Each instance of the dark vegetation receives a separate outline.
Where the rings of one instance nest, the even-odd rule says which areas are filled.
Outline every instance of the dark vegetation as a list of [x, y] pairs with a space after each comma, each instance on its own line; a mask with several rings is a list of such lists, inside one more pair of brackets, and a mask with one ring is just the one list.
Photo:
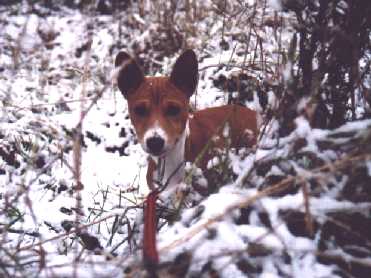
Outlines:
[[[228, 50], [229, 59], [201, 67], [198, 97], [202, 98], [203, 90], [222, 91], [213, 99], [243, 105], [254, 103], [264, 117], [258, 149], [266, 151], [267, 155], [255, 160], [248, 170], [237, 173], [231, 169], [230, 150], [220, 154], [220, 162], [214, 169], [217, 188], [240, 180], [236, 187], [242, 190], [258, 189], [255, 195], [246, 195], [229, 209], [222, 211], [223, 217], [213, 217], [208, 225], [201, 222], [205, 209], [199, 197], [190, 196], [185, 205], [191, 212], [181, 218], [181, 210], [162, 211], [159, 232], [169, 219], [188, 228], [200, 223], [207, 232], [202, 240], [217, 244], [221, 237], [218, 224], [224, 221], [237, 228], [245, 225], [266, 228], [267, 234], [256, 240], [241, 237], [246, 245], [237, 250], [225, 250], [217, 255], [206, 256], [202, 262], [193, 260], [198, 247], [174, 251], [167, 259], [157, 270], [159, 277], [166, 274], [172, 277], [226, 277], [218, 259], [226, 257], [244, 276], [257, 277], [265, 272], [266, 262], [271, 261], [278, 277], [295, 277], [292, 266], [308, 253], [312, 254], [316, 263], [332, 267], [332, 275], [340, 277], [368, 277], [371, 270], [371, 98], [371, 6], [368, 0], [345, 0], [327, 1], [283, 0], [281, 11], [273, 11], [265, 1], [210, 1], [205, 4], [195, 1], [120, 1], [116, 0], [4, 1], [0, 2], [0, 12], [7, 15], [0, 18], [0, 24], [6, 27], [9, 16], [35, 14], [39, 17], [61, 16], [80, 11], [87, 19], [86, 34], [108, 27], [99, 16], [107, 16], [119, 24], [117, 30], [109, 29], [115, 39], [107, 54], [112, 58], [122, 47], [134, 54], [148, 74], [163, 73], [163, 65], [185, 48], [194, 48], [202, 61]], [[105, 146], [106, 152], [130, 157], [130, 146], [137, 144], [125, 110], [121, 112], [120, 124], [115, 122], [114, 113], [107, 115], [103, 132], [81, 127], [85, 118], [81, 116], [81, 124], [74, 127], [63, 126], [50, 128], [41, 121], [30, 121], [14, 134], [9, 131], [20, 119], [52, 116], [72, 110], [67, 87], [65, 98], [54, 105], [34, 106], [25, 112], [18, 107], [11, 88], [7, 91], [2, 88], [0, 94], [1, 107], [5, 116], [0, 117], [0, 176], [7, 177], [0, 180], [0, 233], [0, 277], [27, 277], [34, 269], [45, 270], [53, 257], [38, 243], [44, 240], [37, 231], [39, 226], [47, 226], [52, 237], [64, 245], [58, 249], [61, 254], [78, 253], [69, 264], [74, 268], [76, 262], [85, 263], [82, 253], [94, 254], [116, 269], [110, 274], [145, 275], [139, 256], [141, 244], [140, 225], [133, 215], [141, 209], [141, 203], [125, 202], [124, 197], [112, 208], [120, 208], [124, 211], [106, 219], [109, 190], [102, 190], [103, 201], [98, 201], [84, 213], [80, 194], [83, 184], [80, 171], [81, 156], [92, 144]], [[30, 199], [29, 194], [36, 188], [53, 193], [50, 202], [63, 193], [77, 200], [75, 206], [61, 206], [60, 212], [76, 218], [62, 221], [59, 226], [48, 222], [38, 223], [32, 208], [39, 201]], [[28, 67], [28, 54], [20, 42], [1, 34], [1, 54], [11, 58], [11, 63], [0, 63], [0, 82], [5, 82]], [[85, 103], [86, 114], [97, 106], [110, 81], [107, 73], [112, 61], [102, 61], [94, 54], [90, 56], [96, 89], [88, 91], [91, 102]], [[78, 71], [57, 72], [44, 61], [37, 61], [40, 72], [40, 82], [36, 87], [24, 88], [28, 93], [42, 98], [43, 77], [52, 85], [67, 79], [75, 83], [80, 77]], [[278, 229], [284, 225], [293, 237], [312, 240], [314, 250], [295, 250], [296, 246], [286, 246], [275, 249], [263, 240], [270, 235], [280, 236]], [[79, 61], [91, 53], [92, 43], [88, 34], [71, 52], [71, 61]], [[43, 52], [59, 47], [53, 43], [59, 30], [38, 28]], [[55, 164], [63, 164], [73, 175], [62, 180], [53, 176]], [[303, 199], [299, 207], [277, 205], [280, 200], [296, 196]], [[118, 143], [105, 143], [105, 132], [117, 128]], [[30, 214], [37, 228], [23, 227], [25, 214]], [[276, 216], [264, 204], [265, 199], [279, 208]], [[109, 238], [102, 236], [100, 224], [109, 226]], [[22, 183], [22, 177], [31, 172], [35, 175], [26, 183]], [[149, 30], [148, 36], [141, 40], [136, 39]], [[138, 191], [128, 186], [122, 192]], [[57, 143], [59, 149], [50, 147]], [[81, 72], [84, 64], [78, 64]], [[226, 220], [232, 214], [233, 221]], [[219, 30], [212, 34], [211, 28]]]

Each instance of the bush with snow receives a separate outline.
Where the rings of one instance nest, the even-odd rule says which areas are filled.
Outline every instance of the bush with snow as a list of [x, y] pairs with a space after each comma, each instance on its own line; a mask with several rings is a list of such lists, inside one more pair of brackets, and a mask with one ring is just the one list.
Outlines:
[[18, 1], [0, 4], [0, 101], [1, 105], [0, 124], [0, 277], [106, 277], [155, 275], [144, 268], [141, 256], [143, 214], [142, 207], [148, 190], [145, 186], [146, 156], [137, 142], [127, 112], [125, 100], [113, 84], [113, 59], [120, 48], [134, 54], [147, 74], [166, 74], [182, 49], [193, 48], [199, 54], [200, 78], [197, 92], [191, 99], [193, 110], [228, 103], [236, 103], [256, 109], [261, 114], [261, 135], [255, 148], [248, 150], [222, 150], [211, 163], [216, 191], [204, 198], [192, 190], [192, 182], [203, 180], [203, 175], [192, 165], [187, 165], [188, 173], [184, 186], [188, 193], [178, 209], [158, 203], [159, 220], [157, 242], [161, 263], [153, 272], [162, 277], [363, 277], [371, 271], [371, 186], [370, 55], [370, 28], [365, 22], [370, 8], [361, 1], [313, 1], [304, 5], [302, 1], [195, 1], [64, 1], [58, 4], [47, 1], [34, 2]]

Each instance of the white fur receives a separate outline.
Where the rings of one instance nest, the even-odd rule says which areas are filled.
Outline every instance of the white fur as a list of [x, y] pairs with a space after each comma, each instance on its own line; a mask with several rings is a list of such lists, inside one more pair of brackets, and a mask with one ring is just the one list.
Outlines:
[[[161, 194], [161, 198], [166, 199], [173, 194], [179, 184], [183, 181], [185, 172], [184, 168], [185, 154], [185, 146], [186, 138], [190, 135], [188, 121], [185, 129], [174, 146], [170, 149], [168, 151], [164, 157], [152, 157], [158, 166], [155, 172], [154, 179], [163, 185], [168, 181], [168, 184], [165, 191]], [[163, 166], [160, 168], [159, 166]]]
[[147, 147], [146, 143], [147, 139], [151, 138], [152, 137], [161, 137], [164, 141], [164, 149], [165, 151], [168, 147], [168, 138], [166, 133], [160, 126], [157, 121], [156, 121], [152, 127], [146, 131], [143, 137], [143, 140], [139, 143], [141, 143], [143, 149], [148, 153], [150, 153]]

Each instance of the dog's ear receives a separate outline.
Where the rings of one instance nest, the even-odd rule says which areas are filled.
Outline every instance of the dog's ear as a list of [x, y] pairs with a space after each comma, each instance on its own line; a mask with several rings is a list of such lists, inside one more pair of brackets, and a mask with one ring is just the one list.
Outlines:
[[115, 61], [115, 67], [118, 68], [117, 81], [118, 87], [126, 99], [133, 90], [137, 89], [144, 79], [144, 75], [141, 69], [134, 59], [130, 55], [122, 51], [117, 54]]
[[193, 50], [187, 50], [183, 53], [182, 53], [175, 63], [174, 67], [170, 76], [170, 81], [176, 86], [186, 93], [189, 98], [194, 92], [197, 86], [198, 78], [198, 63], [196, 55]]

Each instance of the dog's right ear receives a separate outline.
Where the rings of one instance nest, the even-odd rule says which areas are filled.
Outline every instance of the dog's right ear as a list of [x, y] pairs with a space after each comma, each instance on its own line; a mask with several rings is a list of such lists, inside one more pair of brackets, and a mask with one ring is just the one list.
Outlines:
[[118, 68], [117, 81], [118, 87], [126, 99], [130, 93], [134, 90], [138, 88], [144, 79], [144, 75], [141, 69], [134, 59], [130, 55], [122, 51], [117, 54], [115, 61], [115, 67]]

